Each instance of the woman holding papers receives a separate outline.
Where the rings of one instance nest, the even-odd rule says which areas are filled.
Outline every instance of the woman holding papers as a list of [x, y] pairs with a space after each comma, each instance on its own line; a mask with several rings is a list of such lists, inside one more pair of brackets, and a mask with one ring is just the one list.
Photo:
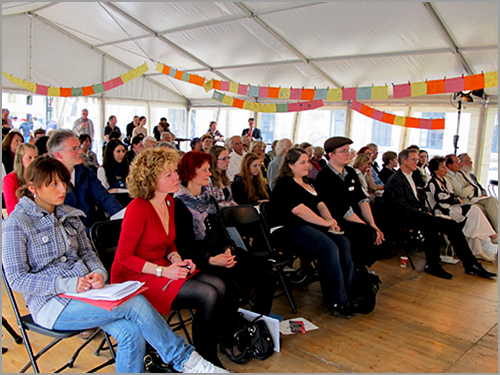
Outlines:
[[164, 320], [144, 297], [140, 295], [133, 297], [110, 311], [84, 302], [59, 296], [64, 293], [82, 293], [92, 288], [102, 288], [107, 278], [107, 273], [91, 246], [83, 224], [79, 218], [83, 212], [63, 204], [71, 175], [62, 163], [53, 158], [43, 156], [36, 159], [26, 169], [24, 193], [15, 209], [2, 224], [3, 267], [8, 281], [13, 290], [23, 294], [34, 321], [45, 328], [57, 330], [84, 330], [99, 326], [117, 340], [116, 373], [138, 373], [144, 371], [143, 361], [146, 340], [156, 349], [164, 362], [171, 363], [178, 372], [226, 372], [203, 359], [197, 352], [180, 337], [174, 334]]
[[282, 215], [283, 227], [273, 232], [274, 237], [282, 244], [284, 249], [289, 249], [302, 259], [310, 261], [316, 259], [320, 282], [324, 298], [329, 308], [335, 316], [349, 318], [356, 313], [352, 305], [355, 295], [354, 289], [356, 284], [355, 271], [351, 257], [349, 240], [345, 236], [333, 233], [341, 230], [326, 206], [319, 198], [315, 190], [307, 181], [309, 173], [309, 156], [306, 151], [300, 148], [289, 149], [279, 169], [276, 185], [271, 194], [271, 202], [276, 205], [276, 211]]
[[174, 219], [174, 202], [170, 194], [179, 190], [179, 178], [176, 172], [178, 157], [177, 151], [166, 148], [155, 148], [141, 152], [134, 160], [127, 181], [130, 194], [134, 199], [128, 206], [124, 217], [118, 246], [111, 272], [111, 282], [122, 282], [130, 280], [144, 281], [149, 289], [142, 293], [161, 314], [169, 314], [171, 309], [194, 308], [196, 312], [193, 323], [193, 338], [196, 349], [202, 356], [218, 366], [222, 366], [217, 355], [217, 336], [229, 311], [236, 311], [237, 307], [227, 306], [225, 295], [225, 285], [218, 277], [197, 272], [195, 263], [189, 259], [183, 260], [177, 251], [176, 244], [176, 231]]

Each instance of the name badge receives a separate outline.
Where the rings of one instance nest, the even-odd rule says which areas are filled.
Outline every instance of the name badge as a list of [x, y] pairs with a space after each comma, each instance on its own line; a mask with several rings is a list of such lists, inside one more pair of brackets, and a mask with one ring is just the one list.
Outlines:
[[353, 191], [355, 188], [356, 187], [353, 186], [349, 187], [349, 191]]

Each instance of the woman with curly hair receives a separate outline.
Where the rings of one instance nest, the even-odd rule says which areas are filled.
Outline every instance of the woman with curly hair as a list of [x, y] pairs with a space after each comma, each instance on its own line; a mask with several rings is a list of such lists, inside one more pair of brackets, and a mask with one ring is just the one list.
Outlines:
[[[227, 291], [226, 295], [237, 309], [240, 297], [245, 298], [250, 295], [251, 288], [255, 286], [255, 302], [252, 310], [259, 314], [269, 315], [273, 300], [276, 284], [276, 280], [268, 262], [236, 246], [224, 226], [217, 202], [208, 192], [207, 188], [211, 174], [210, 169], [212, 158], [210, 154], [192, 151], [185, 154], [181, 159], [178, 166], [178, 171], [181, 184], [175, 198], [175, 224], [177, 232], [176, 245], [181, 255], [192, 260], [203, 273], [217, 276], [224, 281]], [[233, 340], [232, 335], [226, 335], [221, 336], [221, 344], [225, 352], [231, 360], [238, 362], [246, 359], [232, 346]], [[229, 315], [224, 322], [224, 327], [228, 328], [230, 333], [235, 333], [236, 310], [230, 310], [235, 313]]]
[[116, 139], [112, 139], [108, 143], [105, 149], [103, 164], [104, 165], [97, 170], [97, 176], [103, 185], [110, 193], [114, 193], [118, 192], [118, 189], [126, 189], [127, 187], [126, 179], [129, 172], [129, 164], [125, 158], [127, 151], [125, 145], [120, 141]]
[[248, 204], [257, 205], [261, 202], [269, 199], [269, 196], [264, 179], [262, 175], [261, 165], [262, 161], [258, 154], [249, 151], [243, 158], [241, 165], [241, 171], [237, 174], [231, 186], [234, 196], [235, 201], [239, 204]]
[[145, 282], [148, 288], [143, 294], [160, 313], [169, 314], [171, 309], [194, 308], [196, 312], [193, 323], [193, 338], [195, 348], [203, 357], [218, 366], [222, 366], [217, 356], [217, 336], [224, 328], [223, 322], [229, 311], [236, 311], [236, 307], [227, 306], [225, 299], [225, 284], [215, 276], [199, 273], [196, 264], [190, 259], [182, 259], [176, 247], [176, 232], [174, 216], [174, 201], [170, 194], [179, 191], [179, 178], [176, 172], [178, 157], [177, 151], [161, 147], [142, 151], [134, 160], [127, 181], [130, 195], [134, 198], [128, 206], [124, 216], [120, 238], [111, 271], [111, 283], [118, 283], [130, 280]]

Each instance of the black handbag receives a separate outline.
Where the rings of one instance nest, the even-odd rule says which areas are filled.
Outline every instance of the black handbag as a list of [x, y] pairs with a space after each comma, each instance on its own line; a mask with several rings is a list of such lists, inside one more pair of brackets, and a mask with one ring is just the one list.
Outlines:
[[246, 358], [251, 357], [261, 360], [264, 360], [271, 356], [274, 352], [274, 342], [269, 330], [265, 322], [260, 315], [253, 320], [251, 322], [244, 318], [243, 314], [239, 313], [239, 328], [235, 335], [235, 345], [244, 352]]
[[177, 372], [170, 366], [164, 363], [157, 351], [146, 341], [146, 350], [144, 360], [144, 366], [146, 371], [150, 373], [172, 373]]

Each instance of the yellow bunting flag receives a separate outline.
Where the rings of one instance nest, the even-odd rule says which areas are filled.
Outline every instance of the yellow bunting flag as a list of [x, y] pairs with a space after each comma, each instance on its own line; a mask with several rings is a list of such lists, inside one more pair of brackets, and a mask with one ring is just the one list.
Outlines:
[[397, 115], [395, 116], [394, 125], [403, 126], [403, 127], [405, 126], [406, 118], [402, 116], [397, 116]]
[[164, 64], [160, 63], [158, 63], [156, 69], [156, 71], [163, 72], [163, 70]]
[[427, 95], [427, 83], [425, 82], [414, 82], [416, 83], [411, 83], [411, 95], [412, 97], [419, 96], [423, 96]]
[[243, 109], [253, 111], [255, 110], [255, 105], [256, 103], [249, 101], [244, 101], [243, 108]]
[[[125, 83], [130, 81], [138, 77], [149, 70], [147, 63], [144, 63], [144, 64], [133, 70], [129, 72], [122, 75], [121, 76], [122, 82]], [[158, 71], [158, 67], [157, 65], [157, 69]]]
[[327, 100], [332, 101], [342, 101], [342, 89], [329, 89], [328, 92], [327, 96]]
[[262, 112], [267, 113], [275, 113], [276, 111], [276, 104], [265, 104], [263, 110], [262, 108]]
[[279, 91], [279, 98], [282, 99], [289, 99], [290, 97], [290, 88], [280, 88]]
[[31, 91], [35, 92], [36, 90], [36, 84], [31, 82], [25, 81], [21, 79], [14, 76], [10, 75], [3, 71], [2, 72], [3, 76], [15, 84], [28, 90]]
[[60, 88], [58, 87], [49, 87], [48, 90], [47, 96], [52, 97], [59, 97], [60, 95]]
[[234, 102], [234, 98], [230, 96], [225, 95], [222, 101], [222, 103], [232, 106], [233, 102]]
[[372, 99], [388, 99], [388, 87], [387, 85], [385, 86], [372, 86], [371, 100]]
[[203, 86], [206, 92], [210, 91], [212, 88], [213, 90], [214, 80], [212, 79], [208, 81], [203, 85]]
[[496, 72], [484, 73], [484, 86], [485, 88], [494, 87], [498, 86], [498, 71], [494, 71]]
[[238, 93], [239, 84], [231, 81], [229, 83], [229, 92], [236, 93]]

